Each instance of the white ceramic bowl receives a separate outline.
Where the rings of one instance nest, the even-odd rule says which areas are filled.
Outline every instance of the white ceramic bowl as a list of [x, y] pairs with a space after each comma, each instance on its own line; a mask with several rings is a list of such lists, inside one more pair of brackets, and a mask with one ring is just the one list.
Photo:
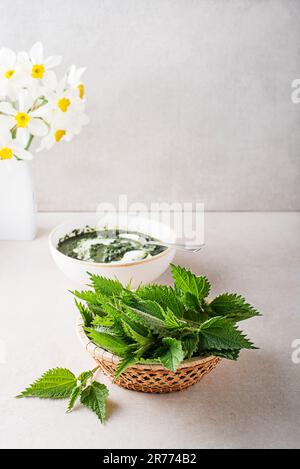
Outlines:
[[176, 236], [173, 230], [167, 225], [157, 221], [145, 218], [114, 215], [99, 217], [93, 215], [91, 216], [82, 216], [75, 220], [68, 221], [58, 226], [50, 233], [49, 240], [50, 251], [55, 262], [63, 273], [76, 284], [83, 286], [90, 282], [87, 272], [97, 274], [112, 279], [118, 279], [124, 286], [131, 281], [132, 288], [136, 288], [141, 283], [145, 284], [153, 281], [157, 278], [167, 269], [175, 254], [175, 250], [169, 248], [157, 255], [151, 258], [122, 264], [114, 263], [97, 263], [89, 261], [82, 261], [69, 257], [57, 250], [58, 240], [76, 228], [81, 229], [88, 225], [92, 227], [98, 227], [99, 230], [105, 227], [110, 228], [115, 228], [126, 229], [146, 234], [163, 241], [176, 242]]

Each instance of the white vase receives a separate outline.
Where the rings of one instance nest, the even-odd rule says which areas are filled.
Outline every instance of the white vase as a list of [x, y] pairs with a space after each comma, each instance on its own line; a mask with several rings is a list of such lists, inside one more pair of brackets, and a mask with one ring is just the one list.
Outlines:
[[34, 240], [36, 233], [36, 207], [34, 195], [32, 174], [31, 163], [27, 161], [13, 160], [0, 160], [0, 240]]

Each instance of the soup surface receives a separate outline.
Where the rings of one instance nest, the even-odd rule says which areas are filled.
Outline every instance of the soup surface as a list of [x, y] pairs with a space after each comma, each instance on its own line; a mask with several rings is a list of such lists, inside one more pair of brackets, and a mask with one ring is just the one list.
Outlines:
[[59, 251], [68, 256], [80, 260], [104, 263], [123, 263], [132, 262], [144, 259], [150, 258], [168, 249], [157, 245], [146, 245], [143, 240], [150, 241], [155, 241], [155, 239], [148, 235], [133, 231], [128, 231], [120, 229], [110, 229], [98, 230], [87, 225], [84, 229], [76, 229], [59, 240], [57, 248]]

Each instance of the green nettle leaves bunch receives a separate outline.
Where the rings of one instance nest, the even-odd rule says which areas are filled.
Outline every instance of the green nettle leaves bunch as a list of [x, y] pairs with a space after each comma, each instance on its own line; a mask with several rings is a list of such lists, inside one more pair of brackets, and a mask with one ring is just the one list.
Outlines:
[[123, 286], [119, 282], [93, 275], [90, 275], [93, 291], [73, 292], [78, 299], [84, 300], [85, 304], [75, 301], [83, 319], [86, 335], [98, 346], [122, 358], [115, 375], [115, 379], [129, 366], [138, 363], [159, 363], [171, 371], [175, 371], [183, 360], [194, 356], [213, 355], [236, 360], [241, 349], [251, 349], [255, 347], [236, 326], [237, 322], [250, 318], [259, 314], [253, 307], [246, 303], [245, 299], [236, 294], [222, 294], [209, 303], [207, 299], [210, 291], [210, 284], [205, 276], [198, 277], [188, 270], [179, 266], [171, 265], [174, 287], [162, 285], [141, 286], [135, 291]]
[[[175, 372], [183, 360], [194, 357], [213, 355], [237, 361], [241, 349], [252, 349], [256, 348], [237, 327], [238, 322], [260, 314], [239, 295], [224, 293], [209, 301], [210, 284], [206, 277], [194, 275], [191, 271], [179, 266], [171, 265], [174, 286], [158, 285], [141, 286], [133, 292], [129, 286], [125, 287], [119, 282], [90, 274], [92, 290], [74, 291], [76, 305], [82, 317], [86, 334], [94, 344], [116, 355], [121, 358], [114, 379], [118, 378], [128, 367], [138, 363], [158, 363]], [[47, 372], [43, 377], [22, 393], [21, 397], [25, 396], [61, 398], [69, 398], [68, 410], [72, 409], [77, 398], [97, 414], [102, 422], [105, 416], [105, 402], [109, 393], [105, 386], [93, 380], [94, 371], [82, 373], [77, 379], [67, 370], [58, 369]]]

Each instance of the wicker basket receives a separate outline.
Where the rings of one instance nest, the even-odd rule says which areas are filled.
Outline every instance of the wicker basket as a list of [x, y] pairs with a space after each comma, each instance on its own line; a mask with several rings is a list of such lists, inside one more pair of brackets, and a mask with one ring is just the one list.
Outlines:
[[[126, 369], [114, 383], [124, 388], [136, 391], [152, 393], [165, 393], [183, 390], [191, 386], [201, 380], [203, 376], [212, 371], [220, 361], [220, 358], [212, 356], [195, 358], [184, 361], [179, 367], [175, 373], [157, 364], [152, 365], [140, 364], [134, 365]], [[81, 318], [77, 321], [77, 329], [79, 337], [86, 350], [87, 350], [99, 365], [100, 368], [112, 381], [120, 358], [95, 345], [86, 335], [83, 329], [83, 324]]]

